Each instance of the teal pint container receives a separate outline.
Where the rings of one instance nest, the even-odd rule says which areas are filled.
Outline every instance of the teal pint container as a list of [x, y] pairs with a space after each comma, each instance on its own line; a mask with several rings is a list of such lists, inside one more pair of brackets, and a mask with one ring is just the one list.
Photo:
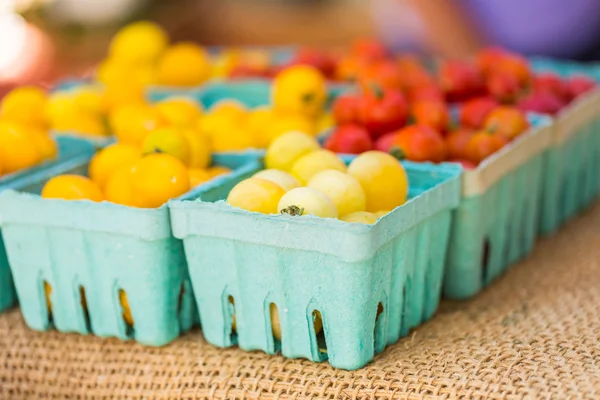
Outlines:
[[[567, 220], [592, 203], [597, 197], [600, 185], [600, 88], [578, 97], [555, 117], [555, 128], [551, 145], [547, 152], [546, 171], [544, 175], [544, 191], [542, 205], [542, 214], [539, 230], [544, 236], [553, 233]], [[588, 64], [539, 58], [533, 58], [532, 63], [535, 72], [551, 72], [563, 77], [579, 75], [590, 77], [600, 84], [600, 66], [596, 64]]]
[[[94, 151], [93, 146], [86, 141], [70, 138], [57, 138], [58, 152], [58, 157], [55, 161], [47, 162], [38, 166], [22, 171], [1, 177], [0, 180], [0, 192], [10, 189], [14, 189], [18, 190], [29, 185], [35, 177], [52, 177], [58, 165], [76, 163], [83, 159], [88, 159]], [[7, 309], [16, 303], [16, 295], [3, 241], [0, 234], [0, 311]], [[7, 211], [0, 207], [0, 216]]]
[[552, 140], [553, 128], [549, 117], [530, 115], [531, 128], [518, 138], [480, 164], [476, 169], [463, 171], [462, 180], [462, 196], [459, 207], [454, 211], [444, 282], [444, 295], [449, 298], [464, 299], [475, 295], [505, 271], [507, 267], [523, 258], [531, 252], [534, 245], [541, 212], [541, 199], [546, 166], [545, 161], [545, 154]]
[[[143, 345], [158, 346], [167, 344], [194, 325], [198, 318], [186, 264], [182, 242], [172, 236], [167, 204], [156, 209], [142, 209], [117, 205], [109, 202], [73, 201], [40, 198], [39, 193], [50, 175], [40, 174], [31, 176], [27, 185], [0, 193], [1, 225], [10, 266], [23, 315], [28, 326], [35, 330], [44, 331], [54, 327], [59, 331], [135, 340]], [[54, 167], [52, 176], [65, 173], [86, 175], [88, 168], [89, 156], [76, 162], [62, 163]], [[234, 169], [233, 175], [243, 172], [248, 160], [242, 157], [216, 158], [213, 163]], [[126, 293], [134, 323], [131, 327], [124, 321], [120, 298], [121, 289]], [[52, 314], [48, 310], [44, 288], [46, 282], [51, 288]], [[213, 180], [217, 185], [224, 178], [220, 177]]]
[[[263, 167], [257, 164], [255, 170], [245, 176], [237, 176], [226, 184], [205, 186], [194, 200], [173, 201], [169, 204], [174, 235], [183, 240], [191, 278], [206, 340], [219, 348], [237, 345], [246, 351], [259, 350], [273, 354], [279, 352], [290, 358], [305, 358], [317, 362], [327, 359], [333, 367], [352, 370], [364, 366], [388, 345], [395, 342], [412, 328], [431, 318], [439, 304], [452, 210], [458, 205], [460, 192], [460, 169], [456, 166], [405, 163], [411, 188], [409, 201], [372, 225], [346, 223], [335, 219], [258, 214], [232, 207], [223, 201], [236, 183]], [[276, 305], [282, 333], [281, 342], [271, 333], [270, 304]], [[320, 315], [323, 331], [315, 327], [314, 320]], [[231, 329], [235, 313], [236, 330]]]

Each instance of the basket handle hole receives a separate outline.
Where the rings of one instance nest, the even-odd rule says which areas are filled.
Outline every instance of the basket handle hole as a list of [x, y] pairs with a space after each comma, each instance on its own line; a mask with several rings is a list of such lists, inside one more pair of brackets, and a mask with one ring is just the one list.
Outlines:
[[43, 282], [45, 297], [45, 301], [47, 309], [48, 321], [51, 325], [53, 322], [53, 306], [51, 298], [52, 292], [53, 291], [52, 287], [48, 282], [44, 280]]
[[481, 266], [482, 271], [481, 276], [481, 280], [483, 285], [487, 284], [488, 279], [491, 248], [490, 240], [487, 237], [484, 241], [483, 246]]
[[91, 319], [89, 314], [89, 310], [87, 306], [87, 301], [86, 296], [85, 289], [81, 284], [79, 287], [80, 301], [81, 307], [82, 309], [85, 322], [87, 331], [90, 333], [92, 333]]
[[230, 326], [231, 328], [229, 334], [231, 344], [237, 344], [237, 327], [235, 311], [235, 300], [233, 296], [229, 294], [228, 299], [228, 306], [227, 308], [230, 321]]
[[133, 336], [134, 330], [134, 322], [131, 310], [126, 292], [122, 289], [119, 289], [119, 301], [121, 308], [122, 318], [126, 326], [126, 332], [127, 336]]
[[312, 313], [312, 318], [313, 330], [315, 337], [315, 342], [317, 345], [318, 354], [325, 359], [328, 357], [327, 352], [327, 343], [325, 333], [323, 327], [323, 318], [321, 312], [318, 310], [314, 310]]
[[269, 309], [270, 313], [270, 323], [274, 346], [274, 351], [279, 352], [281, 348], [282, 333], [281, 326], [278, 309], [277, 305], [274, 303], [270, 303]]

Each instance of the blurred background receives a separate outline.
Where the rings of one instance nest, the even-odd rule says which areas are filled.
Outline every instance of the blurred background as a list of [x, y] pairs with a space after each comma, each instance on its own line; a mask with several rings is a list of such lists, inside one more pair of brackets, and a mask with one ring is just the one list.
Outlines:
[[378, 36], [392, 49], [456, 57], [466, 56], [485, 45], [498, 45], [527, 54], [536, 54], [583, 60], [597, 59], [600, 40], [600, 1], [596, 0], [368, 0], [0, 0], [0, 88], [4, 91], [18, 84], [35, 82], [49, 85], [60, 76], [84, 74], [105, 56], [110, 37], [123, 25], [137, 19], [148, 19], [156, 21], [165, 27], [173, 40], [193, 40], [206, 45], [268, 45], [305, 44], [320, 47], [342, 46], [357, 37]]

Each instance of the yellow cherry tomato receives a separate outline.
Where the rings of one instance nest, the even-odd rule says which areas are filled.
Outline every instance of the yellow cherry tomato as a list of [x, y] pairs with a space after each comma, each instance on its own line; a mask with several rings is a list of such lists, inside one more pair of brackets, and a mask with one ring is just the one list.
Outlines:
[[320, 149], [319, 144], [313, 136], [300, 132], [288, 132], [272, 142], [266, 152], [265, 157], [265, 164], [268, 169], [277, 169], [289, 172], [296, 160], [306, 154]]
[[287, 68], [278, 74], [274, 79], [273, 86], [272, 103], [276, 111], [299, 114], [315, 120], [322, 112], [325, 104], [327, 94], [326, 89], [326, 82], [323, 74], [313, 67], [304, 65], [300, 65]]
[[74, 103], [80, 108], [88, 112], [99, 115], [105, 114], [107, 110], [104, 94], [104, 88], [100, 86], [88, 85], [84, 85], [74, 89], [72, 94]]
[[67, 118], [66, 116], [62, 119], [55, 121], [52, 125], [52, 129], [56, 131], [67, 132], [77, 134], [84, 136], [94, 136], [99, 137], [108, 136], [107, 126], [101, 116], [85, 111], [79, 111]]
[[269, 128], [272, 124], [273, 114], [272, 110], [268, 107], [259, 107], [251, 110], [248, 114], [246, 121], [246, 127], [248, 131], [253, 137], [258, 148], [267, 148], [270, 142], [269, 134]]
[[60, 175], [49, 180], [44, 186], [41, 193], [41, 197], [48, 198], [70, 200], [89, 200], [99, 202], [103, 201], [103, 195], [99, 187], [89, 178], [78, 175]]
[[273, 182], [277, 184], [283, 188], [286, 192], [293, 189], [301, 186], [301, 183], [292, 175], [286, 172], [280, 170], [274, 169], [268, 169], [257, 172], [253, 177], [265, 179]]
[[347, 173], [336, 170], [329, 169], [315, 174], [308, 182], [306, 186], [320, 191], [330, 197], [338, 209], [339, 215], [343, 217], [348, 214], [366, 210], [366, 196], [358, 180]]
[[346, 166], [342, 160], [333, 152], [325, 149], [320, 149], [304, 155], [297, 159], [292, 166], [290, 173], [298, 179], [302, 184], [306, 185], [313, 176], [322, 171], [329, 170], [346, 171]]
[[338, 211], [333, 201], [326, 195], [318, 190], [306, 187], [300, 187], [291, 190], [282, 197], [278, 205], [278, 211], [284, 213], [294, 216], [311, 215], [326, 218], [338, 218]]
[[40, 156], [42, 161], [51, 160], [55, 159], [58, 153], [58, 147], [54, 139], [46, 132], [42, 131], [35, 130], [30, 133], [31, 138], [35, 145]]
[[213, 179], [213, 177], [207, 169], [191, 168], [188, 170], [190, 178], [190, 187], [193, 188], [198, 186], [201, 184]]
[[122, 308], [122, 316], [127, 325], [133, 326], [134, 322], [126, 293], [124, 290], [120, 290], [119, 293], [119, 298], [120, 304]]
[[0, 161], [2, 164], [4, 173], [9, 173], [32, 167], [41, 162], [43, 157], [39, 149], [35, 144], [31, 134], [33, 128], [28, 127], [17, 123], [6, 121], [0, 121]]
[[123, 60], [135, 62], [154, 62], [165, 50], [169, 41], [167, 33], [157, 24], [147, 21], [139, 21], [128, 25], [121, 29], [112, 39], [109, 50], [111, 56]]
[[186, 128], [181, 130], [188, 142], [190, 155], [189, 164], [190, 168], [205, 169], [210, 165], [212, 149], [211, 146], [210, 139], [195, 129]]
[[144, 157], [133, 167], [131, 179], [133, 196], [138, 207], [147, 208], [157, 208], [164, 204], [169, 200], [180, 196], [190, 190], [190, 180], [188, 171], [185, 165], [178, 159], [168, 154], [151, 154]]
[[216, 177], [222, 175], [228, 174], [232, 172], [229, 168], [221, 166], [213, 166], [207, 170], [211, 176], [212, 177]]
[[267, 214], [274, 214], [278, 212], [277, 208], [280, 200], [285, 193], [284, 189], [275, 183], [271, 181], [259, 178], [249, 178], [237, 184], [230, 192], [227, 198], [227, 203], [234, 207], [238, 207], [249, 211]]
[[120, 168], [110, 176], [104, 187], [104, 195], [107, 201], [117, 204], [128, 206], [136, 206], [133, 192], [131, 178], [132, 180], [132, 166], [125, 166]]
[[213, 104], [209, 111], [211, 115], [225, 116], [232, 119], [242, 119], [248, 116], [248, 111], [246, 107], [240, 102], [236, 100], [226, 99]]
[[289, 132], [302, 132], [314, 136], [316, 135], [315, 125], [311, 120], [303, 116], [296, 114], [288, 114], [274, 113], [271, 117], [264, 129], [260, 138], [261, 143], [265, 143], [268, 145], [281, 136]]
[[119, 170], [125, 167], [130, 169], [141, 157], [141, 151], [136, 147], [131, 145], [120, 143], [115, 143], [101, 150], [94, 155], [90, 162], [89, 169], [89, 176], [99, 187], [103, 189], [112, 176]]
[[159, 84], [168, 86], [189, 87], [200, 85], [210, 77], [210, 64], [209, 59], [204, 49], [194, 43], [188, 42], [182, 42], [169, 47], [163, 54], [159, 61], [157, 73], [157, 79]]
[[369, 212], [363, 211], [352, 212], [341, 217], [340, 220], [351, 223], [372, 224], [376, 223], [378, 218], [375, 214]]
[[375, 212], [374, 215], [379, 219], [383, 217], [391, 212], [390, 210], [383, 210], [381, 211]]
[[0, 103], [0, 118], [12, 121], [39, 129], [47, 129], [45, 113], [47, 98], [46, 92], [42, 89], [34, 86], [23, 86], [15, 89], [6, 94]]
[[396, 207], [405, 203], [408, 195], [408, 180], [407, 175], [402, 165], [397, 159], [386, 153], [378, 151], [368, 151], [355, 158], [348, 167], [348, 173], [354, 177], [359, 181], [365, 192], [367, 201], [367, 206], [366, 211], [372, 212], [376, 212], [384, 210], [392, 210]]
[[113, 132], [120, 142], [137, 146], [140, 146], [149, 133], [159, 128], [167, 125], [165, 119], [152, 107], [146, 104], [129, 104], [116, 108], [109, 116], [109, 122]]
[[153, 153], [163, 153], [171, 155], [181, 161], [184, 165], [189, 166], [190, 164], [190, 144], [188, 140], [181, 129], [171, 126], [165, 126], [157, 129], [149, 133], [143, 141], [141, 146], [142, 152], [145, 155]]
[[195, 125], [197, 120], [202, 116], [202, 107], [192, 99], [181, 97], [171, 97], [155, 104], [154, 106], [163, 117], [171, 124], [182, 127], [191, 127]]

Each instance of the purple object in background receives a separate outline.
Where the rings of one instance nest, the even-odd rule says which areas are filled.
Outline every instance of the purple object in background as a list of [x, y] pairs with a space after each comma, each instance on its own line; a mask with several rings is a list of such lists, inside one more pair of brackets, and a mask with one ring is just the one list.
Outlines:
[[492, 43], [530, 55], [541, 55], [559, 57], [576, 57], [592, 50], [594, 46], [600, 44], [600, 0], [458, 0], [457, 4], [461, 7], [471, 20]]
[[[432, 4], [436, 1], [452, 1], [484, 38], [489, 45], [497, 45], [529, 55], [540, 55], [567, 58], [581, 57], [600, 48], [600, 0], [425, 0]], [[373, 15], [382, 38], [393, 50], [415, 49], [423, 46], [423, 40], [426, 30], [418, 13], [407, 0], [373, 0], [372, 5]]]

